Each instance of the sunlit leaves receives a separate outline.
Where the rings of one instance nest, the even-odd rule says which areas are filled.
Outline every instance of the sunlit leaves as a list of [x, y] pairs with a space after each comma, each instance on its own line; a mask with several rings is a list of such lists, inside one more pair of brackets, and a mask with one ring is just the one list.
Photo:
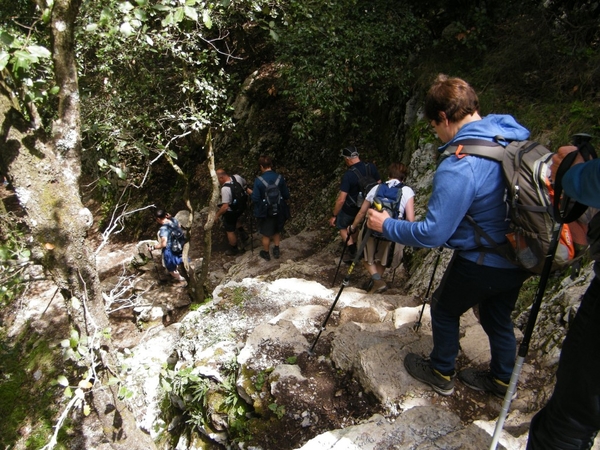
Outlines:
[[1, 50], [0, 51], [0, 71], [4, 69], [8, 63], [10, 56], [7, 51]]
[[123, 22], [119, 28], [121, 33], [127, 37], [134, 33], [134, 32], [133, 28], [129, 22]]
[[205, 9], [203, 12], [203, 22], [208, 29], [211, 29], [213, 24], [212, 25], [212, 20], [210, 16], [210, 12], [209, 11]]
[[184, 6], [183, 8], [185, 16], [191, 20], [193, 21], [197, 21], [198, 19], [198, 15], [197, 11], [193, 8], [189, 6]]

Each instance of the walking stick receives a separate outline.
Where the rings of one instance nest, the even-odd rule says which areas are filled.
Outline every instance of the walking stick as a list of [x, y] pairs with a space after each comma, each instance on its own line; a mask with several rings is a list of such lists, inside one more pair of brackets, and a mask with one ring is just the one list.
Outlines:
[[249, 226], [250, 232], [251, 250], [252, 255], [253, 253], [254, 248], [253, 243], [253, 217], [254, 219], [251, 209], [253, 208], [249, 207], [251, 208], [247, 208], [250, 210], [248, 216]]
[[[312, 355], [314, 349], [321, 334], [325, 329], [326, 324], [330, 317], [339, 299], [344, 288], [348, 285], [351, 273], [353, 272], [355, 266], [360, 260], [363, 254], [364, 249], [373, 230], [367, 228], [367, 230], [353, 260], [343, 281], [333, 303], [320, 328], [318, 333], [313, 343], [308, 351], [309, 355]], [[378, 211], [382, 211], [382, 204], [376, 200], [374, 200], [373, 205]]]
[[428, 287], [424, 298], [422, 307], [419, 316], [418, 320], [414, 327], [414, 331], [418, 331], [420, 329], [422, 322], [422, 318], [424, 311], [431, 289], [435, 275], [441, 256], [443, 250], [443, 246], [438, 248], [438, 254], [434, 266], [430, 279]]
[[367, 242], [371, 234], [372, 230], [367, 228], [367, 230], [364, 236], [360, 246], [357, 250], [357, 252], [350, 266], [346, 275], [343, 280], [339, 290], [331, 307], [321, 326], [317, 335], [315, 339], [308, 352], [311, 356], [313, 353], [313, 351], [322, 332], [325, 330], [325, 326], [331, 315], [339, 299], [344, 288], [348, 285], [351, 273], [353, 272], [355, 266], [360, 260]]
[[556, 223], [554, 227], [549, 249], [544, 264], [531, 309], [523, 339], [519, 347], [518, 356], [515, 363], [499, 417], [497, 421], [491, 445], [489, 450], [495, 450], [497, 446], [502, 429], [509, 410], [513, 395], [516, 391], [516, 386], [525, 358], [527, 355], [531, 338], [544, 293], [551, 270], [554, 257], [557, 248], [562, 227], [562, 223]]
[[[595, 150], [589, 143], [591, 136], [584, 134], [576, 134], [573, 138], [573, 143], [579, 149], [567, 155], [560, 164], [554, 183], [554, 198], [553, 202], [555, 223], [551, 240], [533, 302], [522, 342], [519, 347], [518, 355], [504, 399], [501, 411], [495, 428], [490, 450], [496, 450], [500, 435], [514, 394], [516, 390], [516, 386], [524, 361], [529, 349], [529, 345], [548, 279], [550, 274], [554, 257], [559, 241], [563, 224], [576, 220], [588, 208], [580, 203], [569, 204], [568, 199], [562, 199], [562, 177], [571, 166], [575, 159], [577, 153], [581, 153], [585, 160], [596, 158]], [[571, 209], [565, 213], [561, 208], [567, 205]]]
[[332, 282], [332, 287], [334, 286], [336, 281], [343, 258], [346, 249], [348, 245], [348, 243], [351, 237], [352, 236], [349, 232], [345, 241], [342, 253], [340, 257], [340, 258], [334, 278]]

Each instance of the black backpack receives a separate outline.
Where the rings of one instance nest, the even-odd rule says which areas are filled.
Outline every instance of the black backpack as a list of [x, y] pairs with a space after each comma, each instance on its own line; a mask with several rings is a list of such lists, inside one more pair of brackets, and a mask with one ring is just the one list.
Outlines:
[[231, 178], [231, 184], [229, 184], [232, 196], [232, 200], [229, 206], [232, 211], [238, 212], [242, 212], [246, 209], [248, 195], [245, 190], [239, 182], [238, 182], [233, 175]]
[[168, 224], [170, 231], [170, 248], [172, 253], [177, 254], [181, 254], [183, 250], [183, 247], [186, 242], [186, 238], [184, 230], [180, 227], [176, 219], [172, 219], [172, 222]]
[[[387, 211], [390, 217], [394, 219], [403, 219], [403, 217], [399, 217], [399, 212], [402, 195], [402, 189], [404, 186], [403, 182], [391, 187], [386, 184], [388, 183], [381, 183], [378, 187], [374, 198], [373, 203], [378, 202], [381, 204], [383, 210]], [[373, 230], [371, 236], [381, 240], [386, 240], [382, 233]]]
[[282, 198], [279, 186], [281, 179], [281, 175], [278, 175], [274, 183], [267, 183], [265, 179], [261, 175], [257, 178], [263, 183], [265, 187], [265, 191], [263, 199], [263, 203], [266, 207], [267, 217], [271, 217], [278, 216], [281, 211], [281, 202]]
[[347, 203], [351, 206], [355, 207], [360, 208], [366, 196], [372, 188], [378, 184], [371, 174], [371, 166], [369, 163], [365, 163], [366, 175], [363, 175], [356, 167], [352, 166], [350, 168], [356, 175], [358, 179], [359, 185], [359, 191], [356, 199], [355, 199], [347, 195]]

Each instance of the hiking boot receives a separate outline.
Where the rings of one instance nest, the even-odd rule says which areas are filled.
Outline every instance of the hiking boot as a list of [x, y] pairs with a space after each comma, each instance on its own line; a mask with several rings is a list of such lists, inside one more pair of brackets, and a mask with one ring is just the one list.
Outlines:
[[279, 259], [280, 255], [280, 251], [279, 246], [274, 246], [273, 249], [273, 255], [275, 259]]
[[426, 359], [414, 353], [408, 353], [404, 360], [404, 365], [409, 374], [418, 380], [431, 386], [436, 393], [447, 396], [452, 394], [454, 390], [454, 375], [450, 376], [446, 376], [431, 367], [429, 359]]
[[371, 277], [367, 282], [362, 285], [361, 288], [362, 289], [368, 292], [372, 289], [374, 282], [374, 281]]
[[262, 250], [259, 252], [259, 256], [267, 261], [270, 261], [270, 256], [269, 252]]
[[371, 289], [367, 292], [370, 294], [378, 293], [382, 293], [386, 291], [388, 287], [386, 283], [383, 279], [378, 279], [380, 280], [374, 280]]
[[228, 256], [234, 256], [238, 254], [238, 248], [235, 246], [231, 246], [225, 251], [225, 255]]
[[[508, 384], [503, 382], [492, 375], [490, 371], [479, 371], [473, 368], [462, 370], [458, 373], [458, 378], [469, 388], [479, 391], [486, 391], [491, 393], [500, 398], [504, 398], [508, 389]], [[516, 390], [511, 398], [516, 399]]]

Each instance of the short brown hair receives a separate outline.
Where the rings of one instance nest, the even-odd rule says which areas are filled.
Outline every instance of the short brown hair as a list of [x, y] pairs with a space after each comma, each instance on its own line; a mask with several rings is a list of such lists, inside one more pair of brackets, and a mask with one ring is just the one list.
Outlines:
[[396, 162], [390, 164], [388, 168], [388, 175], [389, 179], [396, 179], [402, 182], [405, 180], [407, 173], [407, 167], [401, 163]]
[[272, 161], [271, 157], [265, 155], [261, 155], [258, 160], [259, 167], [260, 166], [266, 168], [272, 168]]
[[465, 81], [459, 78], [453, 77], [449, 77], [443, 74], [439, 74], [427, 93], [424, 106], [425, 115], [429, 120], [433, 120], [437, 123], [441, 122], [440, 112], [444, 112], [447, 119], [451, 122], [458, 122], [468, 115], [471, 115], [479, 111], [479, 102], [478, 97], [474, 89]]

